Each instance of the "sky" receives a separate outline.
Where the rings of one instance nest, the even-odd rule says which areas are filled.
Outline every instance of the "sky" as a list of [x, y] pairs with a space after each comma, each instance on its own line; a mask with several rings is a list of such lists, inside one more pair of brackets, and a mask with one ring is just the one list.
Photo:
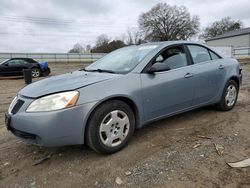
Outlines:
[[178, 6], [183, 5], [187, 7], [191, 15], [197, 15], [200, 17], [201, 29], [212, 22], [228, 16], [234, 19], [243, 21], [244, 27], [250, 27], [250, 14], [249, 10], [250, 4], [249, 0], [167, 0], [0, 0], [0, 52], [35, 52], [64, 53], [73, 47], [74, 44], [79, 43], [83, 45], [91, 44], [93, 46], [98, 36], [104, 34], [108, 35], [111, 39], [119, 39], [130, 29], [137, 27], [138, 19], [140, 14], [149, 10], [155, 5], [160, 2]]

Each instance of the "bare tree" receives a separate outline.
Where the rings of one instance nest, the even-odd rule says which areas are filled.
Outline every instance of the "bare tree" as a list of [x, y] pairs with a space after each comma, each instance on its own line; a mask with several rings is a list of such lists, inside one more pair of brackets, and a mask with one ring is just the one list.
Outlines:
[[83, 53], [84, 49], [84, 48], [81, 44], [77, 43], [73, 46], [73, 48], [69, 50], [69, 53]]
[[238, 21], [233, 20], [229, 17], [225, 17], [218, 21], [216, 21], [211, 24], [210, 24], [205, 28], [204, 28], [203, 32], [200, 36], [200, 38], [206, 39], [218, 36], [219, 35], [223, 34], [227, 32], [232, 31], [239, 29], [243, 27], [243, 23], [241, 21], [237, 20]]
[[110, 40], [108, 36], [104, 34], [99, 36], [98, 36], [96, 41], [96, 45], [97, 47], [100, 46], [104, 45], [109, 43]]
[[125, 42], [127, 45], [140, 44], [144, 42], [142, 33], [140, 31], [139, 32], [137, 28], [129, 28], [127, 31], [126, 35], [125, 36], [126, 40], [125, 38]]
[[96, 44], [91, 50], [92, 53], [108, 53], [112, 51], [125, 46], [125, 43], [123, 41], [119, 40], [113, 40], [111, 41], [107, 35], [101, 35], [97, 38], [96, 43]]
[[140, 15], [139, 18], [139, 26], [140, 30], [144, 33], [146, 40], [151, 41], [156, 41], [177, 40], [185, 40], [193, 36], [198, 33], [200, 24], [198, 16], [191, 16], [186, 7], [184, 6], [172, 6], [166, 3], [159, 3], [147, 12]]
[[90, 53], [91, 49], [91, 45], [87, 44], [89, 45], [86, 45], [85, 50], [85, 52]]

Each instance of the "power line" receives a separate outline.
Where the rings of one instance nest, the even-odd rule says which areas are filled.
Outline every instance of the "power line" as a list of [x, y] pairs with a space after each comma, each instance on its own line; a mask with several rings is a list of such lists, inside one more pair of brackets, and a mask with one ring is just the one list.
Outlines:
[[[48, 24], [57, 25], [69, 25], [88, 26], [92, 25], [99, 26], [103, 26], [110, 27], [111, 24], [112, 26], [112, 23], [108, 23], [107, 20], [85, 20], [65, 20], [57, 19], [45, 18], [33, 17], [15, 16], [1, 16], [0, 18], [2, 21], [21, 22], [30, 23], [45, 24], [50, 25]], [[128, 24], [128, 22], [119, 20], [119, 23], [114, 24], [116, 25], [123, 25]]]
[[[0, 25], [2, 21], [3, 22], [10, 22], [8, 21], [19, 23], [20, 23], [47, 24], [52, 25], [55, 27], [49, 29], [57, 30], [61, 33], [71, 33], [69, 34], [58, 34], [42, 33], [38, 33], [37, 30], [40, 32], [41, 30], [42, 29], [32, 27], [32, 25], [26, 25], [22, 27], [27, 33], [23, 33], [17, 32], [18, 33], [1, 32], [0, 34], [3, 35], [21, 35], [25, 36], [44, 37], [79, 37], [86, 38], [90, 36], [96, 36], [101, 34], [122, 35], [122, 31], [120, 30], [125, 30], [126, 25], [123, 25], [119, 28], [120, 32], [117, 31], [117, 27], [119, 24], [114, 24], [116, 27], [115, 26], [113, 30], [109, 29], [113, 26], [108, 23], [101, 20], [95, 21], [96, 22], [91, 22], [91, 20], [82, 20], [81, 18], [80, 22], [76, 22], [75, 20], [68, 20], [56, 19], [37, 17], [21, 16], [7, 15], [3, 15], [5, 16], [0, 16]], [[60, 26], [76, 26], [80, 28], [79, 30], [78, 28], [76, 33], [76, 29], [65, 27], [62, 29]], [[12, 27], [23, 26], [21, 25], [12, 25]], [[86, 33], [83, 34], [79, 33], [81, 30]], [[88, 29], [86, 32], [86, 27], [88, 27]], [[91, 32], [92, 29], [95, 32]], [[58, 25], [60, 28], [57, 28]], [[5, 24], [4, 27], [6, 27]], [[46, 30], [48, 30], [47, 27]]]
[[[27, 36], [42, 37], [77, 37], [86, 38], [84, 37], [88, 38], [89, 37], [99, 35], [97, 34], [93, 34], [95, 33], [90, 34], [90, 33], [82, 35], [76, 34], [53, 34], [37, 33], [14, 33], [4, 32], [0, 32], [0, 36], [3, 35], [22, 35]], [[115, 35], [117, 34], [113, 33], [111, 34]], [[121, 33], [117, 33], [118, 35]]]

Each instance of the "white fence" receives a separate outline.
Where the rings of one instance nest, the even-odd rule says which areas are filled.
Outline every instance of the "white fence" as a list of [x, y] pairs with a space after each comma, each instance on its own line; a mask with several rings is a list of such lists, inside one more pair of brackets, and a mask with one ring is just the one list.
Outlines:
[[[36, 60], [40, 62], [42, 61], [53, 62], [93, 62], [107, 54], [103, 53], [88, 53], [84, 54], [80, 53], [0, 53], [0, 62], [4, 60], [17, 57], [20, 58], [31, 58]], [[218, 47], [210, 47], [225, 57], [234, 57], [239, 58], [246, 57], [250, 57], [250, 47], [234, 48], [230, 46], [220, 46]]]
[[104, 53], [88, 53], [84, 54], [76, 53], [0, 53], [0, 62], [6, 59], [14, 58], [18, 57], [19, 58], [31, 58], [41, 62], [41, 61], [54, 62], [92, 62], [97, 60], [105, 55]]
[[231, 46], [218, 46], [216, 47], [210, 47], [213, 49], [217, 52], [224, 56], [224, 57], [228, 57], [243, 58], [250, 57], [250, 47], [244, 47], [234, 48]]
[[234, 48], [233, 51], [233, 55], [237, 58], [239, 58], [250, 57], [250, 48], [248, 47], [242, 47], [240, 48]]
[[212, 47], [211, 45], [211, 49], [214, 49], [214, 51], [219, 53], [220, 54], [224, 57], [233, 57], [233, 48], [230, 46], [222, 46]]

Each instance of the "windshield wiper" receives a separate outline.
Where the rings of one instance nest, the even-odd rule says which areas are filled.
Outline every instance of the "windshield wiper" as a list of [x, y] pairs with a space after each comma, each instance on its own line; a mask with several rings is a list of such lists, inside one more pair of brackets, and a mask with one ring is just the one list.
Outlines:
[[101, 72], [109, 73], [116, 74], [117, 72], [111, 70], [101, 69], [90, 69], [88, 70], [84, 69], [80, 69], [87, 72], [98, 72], [103, 73]]

